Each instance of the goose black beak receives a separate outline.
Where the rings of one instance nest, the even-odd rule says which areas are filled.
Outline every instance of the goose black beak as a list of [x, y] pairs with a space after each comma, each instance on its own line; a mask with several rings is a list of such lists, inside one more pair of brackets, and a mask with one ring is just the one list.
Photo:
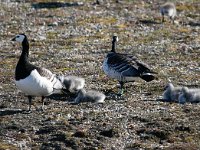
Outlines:
[[15, 41], [16, 40], [15, 37], [11, 39], [11, 41]]

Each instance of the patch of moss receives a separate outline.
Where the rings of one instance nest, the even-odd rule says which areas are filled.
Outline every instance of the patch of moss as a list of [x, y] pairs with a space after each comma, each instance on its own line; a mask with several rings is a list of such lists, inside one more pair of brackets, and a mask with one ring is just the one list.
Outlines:
[[84, 19], [80, 19], [77, 21], [79, 25], [81, 25], [89, 23], [92, 23], [99, 24], [97, 23], [107, 25], [116, 23], [117, 21], [117, 19], [113, 17], [108, 17], [102, 18], [98, 16], [91, 16], [93, 17], [89, 17]]
[[36, 42], [32, 42], [30, 43], [30, 47], [37, 47], [35, 46], [39, 47], [44, 45], [44, 43], [42, 41], [38, 40]]
[[190, 33], [191, 31], [191, 29], [184, 27], [180, 28], [178, 28], [178, 32], [186, 33]]
[[196, 9], [196, 6], [191, 4], [185, 4], [181, 5], [177, 5], [176, 7], [177, 11], [192, 11]]
[[138, 44], [143, 44], [141, 43], [145, 44], [150, 43], [154, 41], [160, 40], [160, 37], [170, 37], [171, 35], [170, 31], [167, 29], [158, 29], [160, 30], [156, 30], [152, 32], [150, 32], [149, 34], [145, 35], [142, 35], [138, 37], [140, 38], [136, 39], [135, 43]]
[[125, 24], [119, 24], [114, 27], [120, 29], [124, 29], [128, 26]]
[[0, 150], [19, 150], [17, 149], [19, 148], [14, 145], [6, 143], [0, 140]]
[[50, 39], [55, 39], [56, 38], [58, 33], [56, 32], [48, 32], [47, 34], [47, 38]]
[[185, 15], [188, 17], [193, 18], [199, 17], [199, 15], [195, 13], [190, 13]]
[[76, 70], [76, 68], [70, 68], [64, 67], [66, 68], [60, 68], [55, 70], [59, 72], [60, 70], [62, 72], [67, 71]]
[[65, 41], [67, 41], [67, 43], [72, 43], [70, 44], [75, 43], [83, 43], [89, 38], [85, 36], [77, 36], [75, 37], [71, 37]]

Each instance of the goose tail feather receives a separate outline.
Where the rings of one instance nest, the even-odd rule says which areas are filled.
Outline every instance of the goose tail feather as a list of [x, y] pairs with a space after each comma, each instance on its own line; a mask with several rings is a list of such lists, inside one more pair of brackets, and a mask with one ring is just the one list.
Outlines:
[[154, 73], [143, 73], [141, 76], [141, 78], [147, 82], [149, 82], [155, 79], [156, 79], [156, 77]]

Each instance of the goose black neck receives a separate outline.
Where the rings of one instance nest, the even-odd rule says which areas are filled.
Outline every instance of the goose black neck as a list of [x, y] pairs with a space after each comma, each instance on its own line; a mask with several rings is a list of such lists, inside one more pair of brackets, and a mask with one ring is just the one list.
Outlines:
[[116, 41], [114, 39], [112, 42], [112, 48], [111, 52], [115, 52], [116, 48]]
[[21, 57], [22, 57], [25, 58], [23, 57], [27, 58], [29, 54], [29, 43], [27, 38], [26, 36], [22, 43], [22, 52]]
[[29, 51], [29, 47], [28, 38], [27, 40], [26, 36], [22, 43], [22, 52], [19, 60], [16, 67], [15, 74], [15, 80], [19, 81], [17, 80], [23, 79], [30, 75], [31, 71], [37, 68], [34, 65], [30, 64], [28, 60]]

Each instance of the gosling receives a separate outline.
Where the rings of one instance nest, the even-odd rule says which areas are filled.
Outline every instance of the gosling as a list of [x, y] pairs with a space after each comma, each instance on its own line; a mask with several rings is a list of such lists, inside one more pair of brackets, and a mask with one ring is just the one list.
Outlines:
[[163, 94], [163, 99], [169, 101], [174, 101], [178, 102], [178, 98], [181, 92], [182, 88], [182, 87], [177, 86], [179, 87], [173, 87], [175, 86], [171, 83], [168, 83], [165, 88], [166, 89]]
[[179, 103], [184, 104], [185, 102], [189, 102], [193, 103], [196, 102], [200, 102], [200, 89], [188, 89], [187, 87], [183, 87], [182, 89], [182, 93], [180, 94], [178, 99]]
[[67, 91], [74, 94], [78, 92], [80, 90], [84, 88], [85, 84], [85, 79], [81, 77], [75, 76], [58, 76], [58, 77], [62, 83], [65, 87]]
[[174, 3], [168, 2], [164, 4], [163, 4], [160, 9], [160, 10], [162, 17], [162, 22], [166, 21], [164, 19], [164, 15], [168, 16], [172, 21], [174, 25], [174, 20], [176, 16], [177, 13], [176, 8]]
[[75, 98], [74, 103], [87, 102], [101, 103], [105, 103], [104, 102], [106, 96], [102, 93], [97, 91], [91, 90], [90, 90], [86, 92], [86, 91], [85, 89], [81, 89], [80, 91], [79, 89], [78, 96]]

